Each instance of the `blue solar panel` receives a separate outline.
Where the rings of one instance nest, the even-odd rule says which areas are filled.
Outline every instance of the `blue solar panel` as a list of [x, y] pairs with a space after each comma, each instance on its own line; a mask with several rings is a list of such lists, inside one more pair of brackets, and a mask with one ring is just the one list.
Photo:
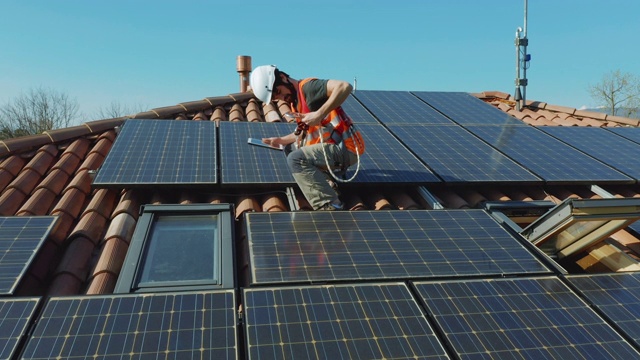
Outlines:
[[343, 103], [341, 106], [345, 112], [346, 112], [356, 125], [359, 124], [380, 124], [380, 122], [376, 119], [355, 99], [353, 95], [350, 95]]
[[18, 348], [19, 344], [26, 335], [28, 327], [36, 310], [39, 298], [8, 298], [6, 299], [0, 299], [0, 359], [13, 359], [17, 357]]
[[615, 128], [606, 128], [607, 131], [610, 131], [634, 142], [640, 144], [640, 128], [634, 127], [619, 127]]
[[569, 281], [582, 293], [585, 295], [589, 302], [593, 304], [608, 318], [611, 323], [615, 324], [623, 331], [640, 347], [640, 273], [626, 273], [622, 274], [615, 274], [580, 276], [572, 276], [568, 277]]
[[159, 359], [237, 359], [236, 307], [234, 290], [214, 292], [104, 296], [51, 298], [46, 305], [23, 354], [24, 358], [35, 359], [135, 359], [148, 358]]
[[[360, 132], [366, 144], [366, 152], [360, 159], [361, 163], [358, 174], [353, 182], [358, 183], [439, 183], [440, 179], [388, 131], [382, 125], [368, 124], [360, 124], [355, 126]], [[351, 178], [357, 167], [355, 163], [347, 172], [346, 178]]]
[[438, 326], [459, 358], [528, 359], [637, 359], [640, 354], [590, 307], [557, 278], [548, 278], [525, 279], [526, 278], [426, 283], [415, 283], [416, 287]]
[[93, 185], [102, 187], [115, 186], [182, 185], [193, 185], [198, 184], [209, 185], [217, 183], [216, 142], [216, 122], [204, 121], [142, 120], [129, 119], [124, 124], [113, 146], [96, 176]]
[[590, 184], [599, 183], [632, 183], [633, 179], [541, 131], [529, 126], [484, 126], [470, 125], [464, 127], [523, 166], [549, 183], [586, 183]]
[[377, 91], [359, 90], [355, 93], [355, 97], [363, 103], [365, 107], [375, 115], [377, 119], [386, 125], [397, 124], [411, 124], [432, 125], [436, 124], [445, 125], [450, 125], [454, 123], [436, 111], [410, 93], [402, 91]]
[[288, 185], [296, 183], [287, 164], [284, 152], [251, 145], [246, 142], [249, 137], [260, 139], [267, 137], [281, 136], [291, 134], [297, 125], [288, 123], [231, 122], [220, 122], [220, 130], [221, 184], [281, 184]]
[[610, 166], [627, 175], [637, 180], [640, 179], [640, 166], [638, 166], [638, 159], [640, 156], [640, 144], [634, 142], [621, 137], [613, 133], [601, 128], [585, 127], [545, 127], [540, 129], [551, 135]]
[[49, 216], [22, 216], [20, 217], [0, 217], [0, 294], [13, 294], [27, 269], [38, 251], [55, 224], [57, 217]]
[[387, 284], [378, 284], [257, 289], [244, 289], [246, 319], [245, 323], [248, 354], [248, 359], [448, 359], [445, 351], [406, 285], [397, 283]]
[[522, 121], [518, 120], [489, 104], [467, 93], [461, 92], [414, 92], [414, 94], [445, 115], [459, 124], [464, 125], [470, 125], [475, 124], [480, 125], [518, 125], [527, 126]]
[[515, 238], [485, 212], [480, 210], [440, 210], [436, 211], [408, 210], [403, 211], [314, 212], [276, 213], [247, 213], [246, 218], [246, 230], [250, 252], [251, 282], [257, 284], [352, 280], [407, 279], [464, 276], [487, 276], [513, 274], [550, 273], [548, 269]]
[[464, 129], [456, 125], [450, 126], [391, 125], [388, 128], [412, 151], [439, 176], [446, 182], [523, 182], [542, 182], [540, 179], [509, 158], [477, 138]]

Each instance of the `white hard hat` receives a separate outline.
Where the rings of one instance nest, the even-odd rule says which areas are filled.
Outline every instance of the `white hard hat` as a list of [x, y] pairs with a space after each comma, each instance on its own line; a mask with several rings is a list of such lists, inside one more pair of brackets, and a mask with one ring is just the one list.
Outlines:
[[274, 80], [275, 82], [275, 75], [276, 65], [263, 65], [255, 68], [252, 72], [250, 76], [250, 85], [253, 92], [256, 97], [260, 100], [265, 103], [271, 102]]

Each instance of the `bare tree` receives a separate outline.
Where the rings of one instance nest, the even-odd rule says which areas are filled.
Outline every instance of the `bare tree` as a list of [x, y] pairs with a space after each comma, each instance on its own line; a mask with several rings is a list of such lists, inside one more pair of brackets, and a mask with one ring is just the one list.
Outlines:
[[50, 89], [39, 87], [30, 90], [26, 93], [20, 95], [8, 103], [0, 109], [0, 138], [3, 139], [21, 136], [39, 134], [45, 131], [60, 128], [68, 127], [78, 116], [79, 105], [75, 99], [71, 99], [67, 94]]
[[117, 101], [112, 101], [110, 104], [99, 108], [96, 114], [96, 119], [101, 119], [114, 118], [121, 117], [129, 115], [133, 115], [146, 110], [145, 106], [139, 105], [125, 105]]
[[597, 102], [597, 105], [605, 107], [611, 115], [619, 115], [629, 117], [637, 112], [640, 105], [640, 79], [632, 74], [628, 73], [623, 73], [618, 69], [607, 74], [605, 74], [600, 82], [594, 85], [589, 85], [589, 92], [593, 100]]

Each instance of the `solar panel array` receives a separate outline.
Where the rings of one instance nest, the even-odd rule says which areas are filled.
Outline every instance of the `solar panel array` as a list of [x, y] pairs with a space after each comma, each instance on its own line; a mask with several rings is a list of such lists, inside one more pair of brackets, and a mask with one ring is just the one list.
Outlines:
[[452, 125], [454, 123], [433, 109], [410, 93], [402, 91], [373, 91], [359, 90], [355, 93], [355, 97], [381, 121], [385, 125], [397, 124], [446, 125]]
[[477, 138], [461, 127], [455, 126], [389, 125], [389, 129], [427, 165], [446, 182], [528, 182], [541, 182], [541, 179], [534, 175], [512, 160]]
[[457, 123], [463, 125], [516, 125], [527, 126], [524, 122], [518, 120], [491, 105], [484, 102], [468, 93], [462, 92], [414, 92], [415, 95]]
[[635, 142], [636, 143], [640, 144], [640, 128], [636, 127], [608, 127], [610, 128], [605, 128], [605, 130], [610, 131], [619, 135], [620, 136]]
[[217, 183], [216, 132], [216, 122], [202, 121], [135, 120], [130, 118], [124, 124], [103, 164], [96, 175], [93, 185], [101, 187], [118, 186], [130, 186], [203, 184], [208, 185]]
[[595, 159], [535, 128], [527, 126], [481, 126], [472, 125], [464, 127], [479, 137], [549, 183], [561, 183], [565, 182], [578, 183], [627, 183], [634, 182], [631, 178], [623, 174]]
[[621, 274], [612, 274], [588, 276], [572, 276], [568, 277], [569, 281], [585, 296], [589, 302], [597, 307], [611, 322], [615, 324], [630, 338], [635, 342], [636, 346], [640, 347], [640, 273], [625, 273]]
[[54, 225], [57, 218], [52, 216], [22, 216], [20, 217], [0, 217], [0, 295], [5, 294], [13, 294], [22, 277]]
[[246, 229], [250, 254], [252, 284], [263, 284], [350, 280], [395, 280], [399, 279], [545, 273], [551, 272], [514, 237], [503, 228], [486, 212], [479, 210], [406, 211], [313, 212], [251, 213], [246, 215]]
[[343, 103], [341, 106], [343, 109], [352, 119], [355, 124], [380, 124], [380, 122], [369, 113], [354, 97], [354, 95], [350, 95]]
[[248, 137], [259, 139], [269, 137], [284, 136], [292, 133], [295, 129], [295, 124], [285, 123], [232, 122], [220, 122], [220, 146], [221, 184], [293, 184], [295, 181], [287, 165], [285, 152], [247, 144]]
[[398, 283], [388, 284], [348, 285], [340, 286], [319, 286], [292, 288], [246, 289], [244, 293], [246, 310], [245, 323], [249, 359], [400, 359], [444, 359], [448, 357], [418, 305], [413, 299], [406, 285]]
[[8, 298], [6, 299], [0, 299], [0, 359], [12, 359], [17, 351], [18, 345], [26, 334], [28, 325], [32, 319], [40, 298]]
[[51, 298], [46, 305], [23, 354], [24, 358], [35, 359], [139, 358], [212, 359], [237, 359], [236, 308], [234, 290], [216, 292], [77, 297]]
[[621, 137], [602, 128], [586, 127], [544, 127], [542, 130], [566, 143], [614, 168], [623, 173], [637, 180], [640, 179], [640, 166], [638, 166], [638, 156], [640, 153], [640, 144], [634, 142]]
[[526, 278], [429, 283], [421, 282], [414, 284], [455, 353], [460, 358], [496, 358], [561, 359], [575, 358], [586, 359], [637, 359], [640, 355], [632, 346], [573, 292], [556, 277], [530, 279]]

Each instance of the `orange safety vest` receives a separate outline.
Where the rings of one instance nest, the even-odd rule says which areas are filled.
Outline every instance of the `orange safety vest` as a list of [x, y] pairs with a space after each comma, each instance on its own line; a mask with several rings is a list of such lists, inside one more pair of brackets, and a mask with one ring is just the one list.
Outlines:
[[[322, 125], [310, 126], [307, 131], [307, 136], [303, 145], [312, 145], [320, 142], [320, 136], [324, 137], [322, 142], [343, 145], [350, 151], [359, 155], [363, 154], [365, 150], [365, 143], [359, 131], [351, 128], [353, 123], [351, 119], [340, 106], [331, 111], [329, 115], [320, 123]], [[302, 88], [307, 82], [316, 78], [307, 78], [299, 82], [298, 97], [299, 100], [296, 111], [300, 113], [310, 113]]]

